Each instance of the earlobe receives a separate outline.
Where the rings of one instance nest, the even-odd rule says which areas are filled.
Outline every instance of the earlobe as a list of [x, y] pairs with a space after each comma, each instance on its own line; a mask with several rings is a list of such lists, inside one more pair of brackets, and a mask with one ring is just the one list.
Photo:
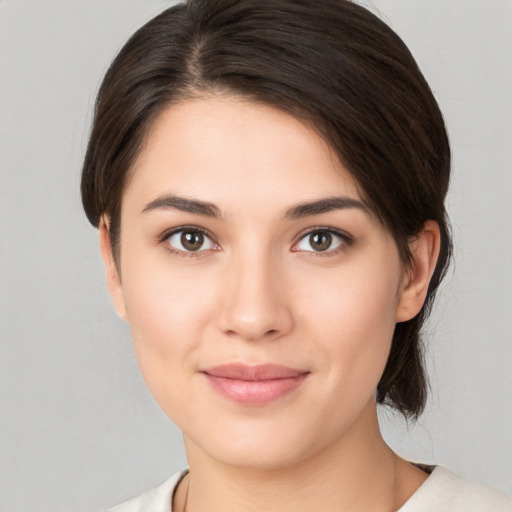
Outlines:
[[430, 220], [424, 224], [422, 229], [418, 235], [410, 242], [410, 249], [412, 257], [411, 265], [406, 271], [402, 284], [396, 318], [396, 322], [403, 322], [411, 319], [419, 313], [425, 301], [430, 281], [436, 266], [440, 250], [440, 230], [437, 222]]
[[100, 249], [105, 268], [108, 289], [115, 308], [120, 318], [127, 321], [127, 316], [123, 290], [119, 271], [114, 258], [110, 239], [109, 220], [104, 214], [100, 221], [99, 227]]

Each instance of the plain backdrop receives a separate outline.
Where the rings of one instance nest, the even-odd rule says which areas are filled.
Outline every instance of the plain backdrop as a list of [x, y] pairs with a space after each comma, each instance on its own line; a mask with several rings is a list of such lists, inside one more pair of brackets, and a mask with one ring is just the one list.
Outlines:
[[[107, 294], [95, 230], [86, 222], [79, 199], [79, 178], [95, 93], [111, 59], [134, 29], [172, 3], [161, 0], [99, 0], [84, 2], [65, 0], [0, 0], [0, 512], [96, 512], [155, 486], [186, 465], [179, 430], [165, 417], [145, 388], [137, 369], [127, 327], [116, 317]], [[381, 414], [385, 438], [398, 452], [412, 460], [442, 464], [459, 473], [512, 494], [512, 173], [512, 42], [512, 2], [508, 0], [375, 0], [371, 5], [407, 42], [435, 93], [447, 121], [454, 154], [453, 181], [448, 203], [456, 246], [456, 263], [446, 282], [426, 335], [432, 390], [427, 412], [417, 425], [408, 425], [392, 414]]]

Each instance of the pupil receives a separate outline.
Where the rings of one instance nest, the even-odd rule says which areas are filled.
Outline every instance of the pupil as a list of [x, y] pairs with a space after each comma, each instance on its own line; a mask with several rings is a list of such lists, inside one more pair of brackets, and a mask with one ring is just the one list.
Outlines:
[[312, 247], [317, 251], [323, 251], [327, 250], [330, 246], [332, 242], [332, 235], [327, 232], [318, 232], [310, 235], [310, 242]]
[[204, 236], [202, 233], [194, 232], [184, 232], [181, 236], [181, 242], [184, 248], [190, 251], [196, 251], [200, 249], [203, 244], [204, 240]]

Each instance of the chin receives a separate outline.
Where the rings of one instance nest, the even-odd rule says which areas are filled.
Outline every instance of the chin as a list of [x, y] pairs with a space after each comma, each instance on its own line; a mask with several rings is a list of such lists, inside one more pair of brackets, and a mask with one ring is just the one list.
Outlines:
[[[336, 434], [327, 430], [322, 433], [318, 433], [318, 425], [299, 425], [295, 417], [289, 421], [248, 421], [234, 422], [224, 425], [209, 425], [209, 433], [202, 432], [198, 435], [189, 437], [184, 433], [187, 451], [197, 451], [222, 464], [241, 469], [256, 471], [261, 470], [281, 470], [298, 465], [324, 449], [336, 440]], [[189, 450], [192, 444], [194, 449]]]
[[276, 471], [285, 469], [296, 465], [308, 457], [304, 452], [304, 448], [297, 450], [297, 446], [294, 447], [281, 445], [278, 449], [273, 445], [264, 445], [260, 442], [247, 443], [235, 443], [234, 445], [217, 447], [208, 454], [212, 458], [225, 465], [236, 468], [251, 471], [268, 471], [272, 470]]

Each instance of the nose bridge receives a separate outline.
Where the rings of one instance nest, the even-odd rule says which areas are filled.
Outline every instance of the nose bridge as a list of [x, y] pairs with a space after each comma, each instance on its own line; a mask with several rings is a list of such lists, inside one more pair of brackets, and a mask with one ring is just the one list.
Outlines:
[[254, 340], [265, 337], [277, 337], [289, 331], [292, 324], [291, 311], [286, 299], [286, 294], [283, 288], [283, 277], [280, 271], [280, 263], [270, 249], [252, 246], [236, 252], [231, 255], [227, 271], [228, 274], [220, 319], [220, 327], [222, 331], [231, 334], [236, 334], [240, 337], [249, 340]]

